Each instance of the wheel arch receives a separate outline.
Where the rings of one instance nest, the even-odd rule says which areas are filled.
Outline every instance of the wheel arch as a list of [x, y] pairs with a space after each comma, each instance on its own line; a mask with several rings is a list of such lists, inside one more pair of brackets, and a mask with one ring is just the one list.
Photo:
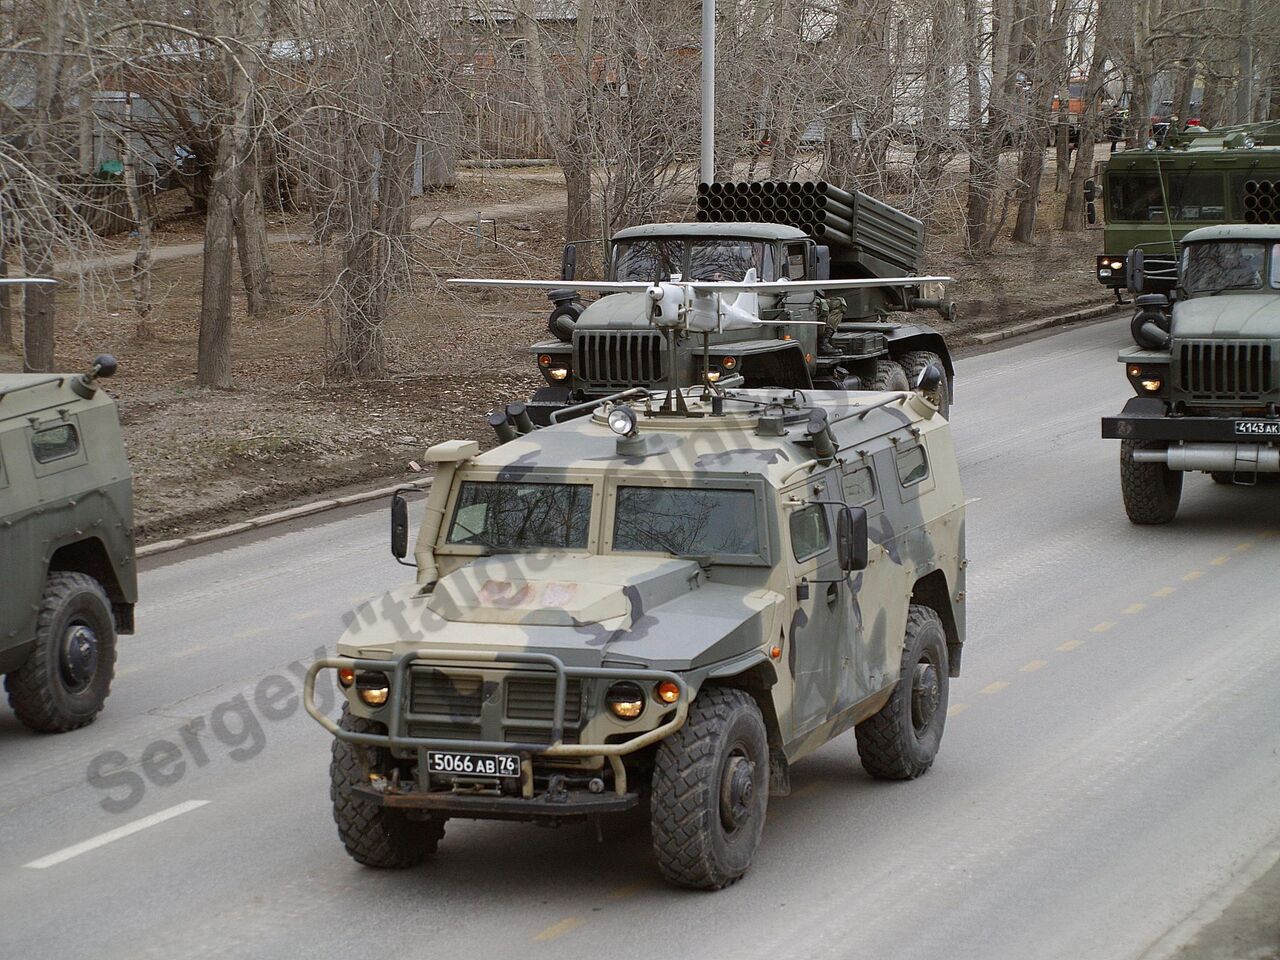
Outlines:
[[959, 677], [963, 646], [963, 639], [960, 635], [951, 596], [951, 592], [944, 571], [937, 569], [918, 579], [913, 586], [910, 600], [910, 604], [928, 607], [938, 615], [942, 623], [946, 636], [948, 659], [948, 676]]
[[770, 758], [770, 796], [787, 796], [790, 792], [789, 767], [786, 757], [780, 723], [771, 689], [778, 683], [777, 671], [773, 663], [762, 655], [744, 669], [730, 675], [720, 676], [713, 674], [708, 677], [702, 688], [713, 686], [743, 690], [755, 700], [765, 724]]
[[954, 384], [954, 364], [945, 340], [939, 332], [917, 327], [902, 336], [891, 338], [888, 345], [890, 356], [897, 361], [903, 354], [914, 351], [927, 351], [937, 354], [943, 362], [949, 383]]
[[59, 546], [50, 557], [47, 568], [47, 574], [59, 572], [80, 573], [91, 577], [101, 585], [110, 600], [118, 632], [128, 633], [133, 631], [133, 604], [117, 574], [106, 545], [98, 537], [88, 537], [83, 539]]

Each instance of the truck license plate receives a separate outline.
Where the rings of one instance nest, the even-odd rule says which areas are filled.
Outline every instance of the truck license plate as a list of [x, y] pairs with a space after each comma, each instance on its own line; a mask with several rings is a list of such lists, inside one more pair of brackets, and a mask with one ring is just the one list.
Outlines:
[[1280, 436], [1280, 420], [1235, 420], [1235, 434], [1246, 436]]
[[495, 755], [428, 751], [428, 769], [431, 774], [445, 774], [482, 777], [515, 778], [520, 776], [520, 757], [514, 754], [499, 754]]

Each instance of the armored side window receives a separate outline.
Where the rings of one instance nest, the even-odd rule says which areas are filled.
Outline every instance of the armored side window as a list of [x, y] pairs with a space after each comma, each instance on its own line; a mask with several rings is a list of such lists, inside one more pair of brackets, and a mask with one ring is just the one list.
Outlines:
[[896, 456], [896, 461], [898, 473], [901, 484], [905, 487], [920, 483], [928, 477], [929, 469], [926, 455], [922, 446], [916, 445], [900, 450]]
[[804, 561], [827, 550], [830, 545], [830, 534], [824, 506], [812, 505], [797, 510], [790, 515], [790, 532], [794, 557], [798, 561]]
[[32, 435], [32, 449], [35, 460], [40, 463], [47, 463], [74, 455], [81, 448], [77, 432], [72, 424], [59, 424], [59, 425], [38, 430]]
[[844, 497], [846, 503], [851, 506], [857, 506], [867, 504], [875, 498], [876, 492], [873, 472], [870, 467], [864, 466], [848, 470], [844, 475], [842, 480]]
[[786, 249], [786, 263], [787, 277], [792, 280], [798, 280], [805, 279], [806, 259], [806, 247], [802, 244], [789, 244]]

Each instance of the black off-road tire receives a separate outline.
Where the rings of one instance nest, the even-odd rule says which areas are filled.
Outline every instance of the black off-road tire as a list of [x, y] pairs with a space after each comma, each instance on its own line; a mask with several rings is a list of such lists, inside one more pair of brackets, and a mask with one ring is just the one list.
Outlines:
[[[362, 865], [378, 868], [402, 869], [419, 865], [435, 853], [444, 832], [444, 822], [439, 820], [414, 821], [408, 818], [404, 811], [384, 807], [353, 794], [351, 787], [369, 782], [361, 756], [367, 751], [372, 769], [377, 769], [386, 759], [383, 749], [353, 744], [335, 738], [332, 750], [330, 794], [339, 835], [348, 854]], [[386, 733], [383, 725], [350, 714], [345, 704], [339, 725], [345, 730], [361, 733]]]
[[710, 687], [701, 692], [691, 706], [685, 725], [660, 745], [655, 761], [650, 802], [652, 839], [659, 868], [667, 880], [682, 887], [716, 890], [734, 883], [747, 872], [760, 839], [766, 817], [769, 783], [769, 762], [767, 732], [758, 705], [746, 691]]
[[[110, 691], [116, 656], [116, 628], [109, 599], [98, 581], [84, 573], [52, 572], [46, 582], [37, 621], [35, 648], [24, 665], [4, 678], [10, 705], [21, 722], [34, 731], [53, 733], [70, 731], [90, 724], [102, 710]], [[77, 679], [63, 646], [73, 643], [80, 647], [78, 670], [87, 671]], [[92, 645], [93, 653], [85, 654], [85, 644]]]
[[878, 779], [907, 780], [918, 778], [929, 769], [938, 751], [945, 726], [948, 695], [948, 657], [945, 631], [937, 612], [925, 606], [911, 605], [909, 609], [899, 681], [888, 701], [879, 712], [856, 726], [855, 731], [859, 756], [864, 769]]
[[1120, 461], [1122, 494], [1127, 516], [1132, 523], [1143, 525], [1165, 524], [1173, 520], [1178, 510], [1183, 484], [1183, 472], [1171, 470], [1162, 464], [1133, 462], [1133, 451], [1139, 449], [1161, 449], [1166, 445], [1158, 441], [1124, 440], [1121, 445]]
[[946, 366], [938, 354], [928, 351], [911, 351], [900, 355], [899, 361], [913, 390], [920, 374], [931, 364], [936, 366], [942, 373], [942, 380], [937, 393], [940, 401], [939, 410], [943, 417], [949, 418], [951, 398], [951, 388]]
[[901, 365], [897, 361], [886, 359], [878, 359], [876, 363], [874, 376], [868, 384], [866, 389], [877, 391], [909, 391], [911, 387], [906, 373]]

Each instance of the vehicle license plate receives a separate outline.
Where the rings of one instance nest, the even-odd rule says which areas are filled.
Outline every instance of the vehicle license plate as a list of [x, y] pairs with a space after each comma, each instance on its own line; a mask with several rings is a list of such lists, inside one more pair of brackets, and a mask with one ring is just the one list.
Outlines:
[[470, 776], [503, 778], [520, 776], [520, 757], [514, 754], [500, 754], [496, 755], [429, 751], [428, 756], [428, 769], [431, 774], [446, 774]]
[[1235, 420], [1235, 434], [1247, 436], [1280, 436], [1280, 420]]

